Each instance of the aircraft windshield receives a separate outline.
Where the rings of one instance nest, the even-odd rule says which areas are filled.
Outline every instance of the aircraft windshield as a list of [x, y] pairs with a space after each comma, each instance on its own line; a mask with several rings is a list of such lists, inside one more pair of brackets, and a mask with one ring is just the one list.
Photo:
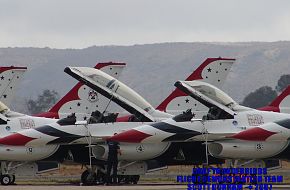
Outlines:
[[0, 101], [0, 113], [2, 113], [8, 111], [9, 109], [4, 103]]
[[232, 105], [232, 104], [236, 104], [236, 102], [234, 100], [221, 90], [210, 84], [199, 81], [184, 81], [185, 83], [189, 85], [197, 91], [203, 94], [209, 98], [212, 99], [221, 104], [228, 107]]
[[15, 117], [19, 117], [25, 115], [17, 112], [15, 112], [10, 110], [5, 104], [0, 101], [0, 113], [4, 115], [6, 115], [4, 116], [8, 118]]
[[88, 85], [101, 94], [105, 96], [113, 101], [118, 104], [125, 109], [138, 117], [144, 118], [144, 121], [153, 121], [154, 119], [152, 115], [151, 115], [154, 110], [153, 106], [149, 103], [141, 96], [136, 92], [126, 85], [120, 81], [105, 73], [99, 70], [91, 68], [79, 67], [68, 67], [64, 70], [66, 72], [78, 80], [83, 81]]

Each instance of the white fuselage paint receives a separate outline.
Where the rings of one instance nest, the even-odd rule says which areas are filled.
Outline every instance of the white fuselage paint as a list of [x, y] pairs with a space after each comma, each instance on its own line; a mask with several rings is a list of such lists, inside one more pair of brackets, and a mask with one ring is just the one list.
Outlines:
[[[44, 159], [50, 156], [57, 151], [59, 145], [53, 145], [42, 147], [33, 147], [13, 146], [1, 145], [0, 148], [0, 161], [36, 161]], [[0, 127], [0, 134], [1, 138], [26, 129], [33, 128], [50, 123], [56, 122], [58, 120], [52, 119], [44, 118], [28, 116], [27, 115], [23, 115], [15, 117], [7, 117], [7, 118], [2, 115], [0, 115], [1, 119], [8, 122], [6, 123], [8, 124], [1, 124]]]

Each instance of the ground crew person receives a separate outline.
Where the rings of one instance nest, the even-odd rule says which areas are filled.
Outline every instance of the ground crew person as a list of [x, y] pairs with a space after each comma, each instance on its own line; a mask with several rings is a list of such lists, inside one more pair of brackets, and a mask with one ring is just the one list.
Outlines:
[[[117, 184], [117, 172], [118, 158], [118, 154], [122, 155], [121, 154], [120, 147], [118, 142], [111, 141], [107, 141], [108, 147], [109, 149], [107, 163], [107, 169], [106, 184], [108, 184], [112, 183], [112, 180], [113, 178], [113, 184]], [[111, 172], [112, 168], [113, 170], [112, 178], [111, 177]]]

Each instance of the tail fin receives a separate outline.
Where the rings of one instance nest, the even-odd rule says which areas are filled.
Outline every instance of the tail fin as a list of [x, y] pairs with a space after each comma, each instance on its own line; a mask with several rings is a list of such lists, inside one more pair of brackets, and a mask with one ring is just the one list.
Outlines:
[[2, 102], [9, 107], [10, 107], [10, 105], [14, 95], [16, 87], [21, 79], [22, 76], [27, 69], [27, 67], [17, 67], [12, 66], [8, 67], [0, 67], [0, 101]]
[[278, 112], [285, 113], [290, 113], [290, 84], [284, 91], [267, 106], [265, 107], [259, 108], [259, 110], [268, 111]]
[[[100, 110], [104, 110], [104, 102], [107, 102], [107, 99], [103, 97], [95, 91], [79, 82], [60, 100], [47, 112], [35, 115], [40, 117], [55, 118], [62, 118], [72, 113], [76, 113], [78, 119], [81, 117], [86, 117], [90, 114], [97, 109]], [[106, 63], [98, 63], [94, 68], [99, 69], [116, 78], [118, 78], [126, 65], [126, 63], [119, 63], [110, 62]]]
[[[219, 88], [223, 85], [226, 78], [232, 66], [236, 59], [222, 58], [208, 58], [188, 77], [187, 77], [186, 81], [199, 80], [215, 85]], [[195, 108], [197, 110], [202, 110], [207, 109], [203, 105], [189, 97], [184, 93], [180, 90], [176, 88], [157, 108], [158, 110], [163, 111], [174, 114], [177, 114], [183, 111], [191, 108]]]

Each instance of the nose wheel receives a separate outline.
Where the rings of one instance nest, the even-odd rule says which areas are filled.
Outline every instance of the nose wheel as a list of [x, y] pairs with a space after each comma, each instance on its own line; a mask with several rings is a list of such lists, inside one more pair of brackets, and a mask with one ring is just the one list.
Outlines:
[[83, 185], [92, 185], [96, 183], [96, 177], [97, 177], [95, 172], [89, 171], [90, 170], [86, 170], [82, 173], [81, 177], [81, 181]]
[[[1, 180], [0, 178], [1, 182], [1, 186], [2, 185], [6, 186], [11, 184], [12, 180], [10, 176], [8, 175], [1, 175]], [[14, 179], [15, 181], [15, 178]]]

